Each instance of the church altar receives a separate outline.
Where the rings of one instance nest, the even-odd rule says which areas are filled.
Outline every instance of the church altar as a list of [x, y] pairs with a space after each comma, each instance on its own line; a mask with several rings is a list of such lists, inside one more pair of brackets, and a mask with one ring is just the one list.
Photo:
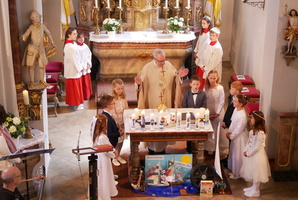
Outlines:
[[[182, 141], [192, 141], [193, 143], [192, 151], [194, 160], [193, 163], [203, 163], [205, 158], [204, 157], [204, 141], [208, 139], [208, 134], [213, 133], [213, 129], [211, 123], [207, 123], [203, 128], [196, 129], [191, 121], [190, 130], [185, 128], [186, 124], [182, 116], [182, 121], [181, 128], [177, 129], [175, 125], [170, 125], [170, 113], [175, 113], [179, 112], [185, 115], [187, 112], [194, 113], [192, 114], [199, 112], [199, 109], [189, 108], [182, 108], [176, 109], [173, 108], [165, 110], [164, 114], [169, 124], [165, 126], [163, 130], [160, 130], [158, 124], [155, 125], [154, 130], [150, 130], [149, 125], [146, 125], [144, 130], [141, 129], [139, 124], [135, 122], [135, 129], [132, 129], [132, 121], [131, 117], [134, 113], [134, 109], [126, 109], [123, 114], [125, 133], [130, 136], [131, 150], [131, 155], [132, 167], [131, 176], [136, 177], [140, 166], [140, 162], [139, 147], [140, 142], [152, 142], [165, 141], [169, 142]], [[144, 109], [145, 113], [145, 121], [149, 122], [153, 114], [156, 118], [159, 114], [160, 113], [155, 109]], [[156, 119], [155, 122], [159, 120]]]
[[152, 60], [153, 56], [152, 54], [155, 48], [160, 48], [164, 50], [166, 54], [166, 59], [174, 65], [178, 69], [184, 66], [185, 59], [193, 52], [193, 41], [196, 37], [193, 31], [188, 34], [179, 33], [176, 37], [172, 37], [171, 33], [167, 34], [163, 34], [162, 31], [128, 31], [123, 34], [116, 34], [115, 38], [109, 38], [105, 32], [101, 32], [99, 35], [95, 35], [93, 31], [90, 34], [90, 42], [92, 42], [92, 48], [93, 54], [100, 60], [100, 68], [98, 76], [100, 80], [109, 81], [116, 78], [121, 78], [125, 80], [131, 80], [142, 70], [143, 66]]

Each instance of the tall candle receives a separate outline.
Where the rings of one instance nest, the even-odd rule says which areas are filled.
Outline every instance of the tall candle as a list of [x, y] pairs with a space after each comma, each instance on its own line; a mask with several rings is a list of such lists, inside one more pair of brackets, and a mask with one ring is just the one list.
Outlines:
[[138, 119], [139, 117], [139, 110], [140, 109], [136, 108], [134, 110], [135, 119]]
[[110, 8], [110, 0], [107, 0], [107, 8]]
[[186, 115], [186, 129], [189, 130], [190, 128], [190, 115], [189, 111]]
[[145, 110], [142, 110], [141, 112], [141, 116], [145, 116]]
[[136, 119], [135, 118], [135, 114], [132, 114], [131, 117], [132, 121], [132, 125], [131, 130], [133, 130], [134, 132], [135, 128], [135, 123]]
[[122, 0], [119, 0], [119, 8], [123, 7], [122, 6]]
[[176, 8], [179, 8], [179, 0], [176, 0]]
[[98, 0], [95, 0], [95, 7], [98, 8]]
[[200, 113], [196, 113], [195, 116], [195, 128], [198, 129], [199, 127], [199, 123]]
[[166, 0], [165, 3], [165, 8], [168, 8], [168, 0]]
[[177, 117], [176, 124], [176, 128], [180, 129], [181, 127], [181, 112], [177, 112]]
[[199, 108], [200, 118], [203, 119], [204, 119], [205, 112], [205, 108]]
[[150, 130], [153, 131], [154, 129], [154, 116], [155, 118], [154, 113], [151, 113], [150, 116]]
[[23, 93], [24, 105], [29, 105], [29, 95], [27, 90], [24, 90]]
[[209, 121], [210, 110], [209, 112], [208, 108], [205, 112], [205, 121]]
[[190, 8], [190, 0], [188, 0], [187, 8]]
[[161, 117], [162, 117], [164, 113], [162, 109], [160, 112], [159, 112]]

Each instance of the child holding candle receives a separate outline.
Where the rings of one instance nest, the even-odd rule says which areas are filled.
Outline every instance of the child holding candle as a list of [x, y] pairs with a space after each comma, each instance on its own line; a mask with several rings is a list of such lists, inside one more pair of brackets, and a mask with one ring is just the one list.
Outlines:
[[[203, 107], [205, 108], [207, 107], [206, 94], [205, 92], [199, 89], [200, 85], [200, 80], [199, 76], [195, 75], [193, 75], [190, 80], [190, 85], [191, 89], [188, 90], [183, 93], [183, 100], [182, 107], [185, 108], [199, 108]], [[187, 141], [187, 152], [190, 153], [191, 153], [191, 146], [192, 142], [191, 141]]]
[[[122, 134], [123, 136], [123, 130], [119, 130], [119, 129], [115, 120], [112, 115], [115, 109], [115, 101], [113, 96], [105, 94], [101, 94], [99, 104], [103, 107], [103, 111], [102, 114], [104, 114], [106, 116], [108, 120], [107, 125], [107, 135], [111, 144], [112, 144], [115, 149], [118, 143], [118, 139]], [[112, 163], [116, 166], [120, 166], [120, 164], [118, 160], [118, 154], [112, 161]]]
[[[98, 170], [100, 174], [97, 178], [98, 182], [98, 196], [102, 199], [110, 199], [111, 196], [115, 196], [119, 193], [116, 187], [117, 183], [114, 179], [114, 175], [112, 166], [110, 160], [110, 159], [115, 157], [117, 156], [117, 152], [114, 148], [114, 151], [113, 151], [98, 153], [97, 154], [98, 159], [97, 160], [97, 164]], [[111, 145], [111, 144], [108, 137], [107, 136], [108, 119], [107, 118], [104, 114], [98, 114], [97, 116], [93, 118], [91, 125], [91, 137], [93, 144], [93, 146], [100, 145], [108, 144]]]
[[228, 175], [232, 179], [239, 179], [240, 177], [240, 170], [242, 166], [244, 156], [243, 155], [244, 150], [248, 137], [246, 126], [247, 126], [247, 116], [244, 108], [247, 103], [249, 99], [249, 97], [245, 95], [241, 94], [238, 94], [234, 100], [233, 104], [235, 108], [232, 116], [231, 121], [232, 121], [229, 129], [227, 133], [226, 132], [226, 137], [231, 140], [230, 149], [230, 153], [228, 159], [228, 168], [233, 172]]
[[[215, 144], [217, 144], [215, 142], [220, 133], [217, 133], [218, 127], [221, 121], [220, 115], [221, 115], [223, 109], [225, 96], [223, 86], [219, 84], [219, 76], [217, 71], [215, 70], [211, 70], [208, 75], [206, 80], [205, 89], [207, 97], [207, 108], [209, 109], [210, 113], [209, 119], [210, 119], [212, 127], [214, 131], [212, 134], [208, 134], [208, 139], [205, 143], [205, 150], [207, 150], [210, 155], [212, 155], [216, 148]], [[227, 138], [226, 137], [218, 139], [220, 144], [222, 139], [227, 140]]]
[[203, 68], [203, 57], [206, 46], [209, 45], [210, 41], [210, 30], [213, 26], [211, 20], [212, 19], [208, 16], [204, 16], [202, 19], [201, 25], [202, 30], [199, 35], [196, 46], [194, 50], [194, 55], [196, 66], [196, 75], [198, 75], [199, 76], [201, 81], [200, 86], [200, 90], [203, 90], [205, 84], [205, 80], [203, 77], [204, 72], [202, 68]]
[[[114, 118], [119, 128], [119, 130], [124, 132], [124, 125], [123, 114], [124, 110], [129, 108], [128, 105], [127, 99], [126, 98], [126, 94], [124, 88], [124, 82], [120, 79], [114, 79], [112, 82], [112, 96], [114, 97], [115, 103], [114, 110], [112, 111], [112, 115]], [[116, 147], [116, 149], [118, 153], [117, 161], [121, 164], [125, 164], [127, 163], [124, 159], [120, 157], [120, 153], [122, 148], [124, 139], [124, 135], [123, 135], [118, 138], [118, 143]]]

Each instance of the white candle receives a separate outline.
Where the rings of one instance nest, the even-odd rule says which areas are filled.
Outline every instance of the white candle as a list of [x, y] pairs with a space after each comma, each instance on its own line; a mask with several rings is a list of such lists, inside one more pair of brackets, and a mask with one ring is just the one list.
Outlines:
[[205, 108], [199, 108], [200, 118], [203, 119], [204, 119], [205, 112]]
[[189, 111], [186, 115], [186, 129], [190, 129], [190, 114]]
[[176, 124], [176, 128], [180, 129], [181, 127], [181, 112], [177, 112], [177, 117]]
[[151, 121], [153, 119], [154, 121], [154, 113], [151, 113], [150, 116]]
[[162, 109], [160, 112], [159, 112], [161, 117], [162, 117], [164, 113]]
[[98, 8], [98, 0], [95, 0], [95, 8]]
[[150, 130], [153, 131], [154, 129], [154, 116], [155, 118], [154, 113], [151, 113], [150, 116]]
[[207, 109], [205, 112], [205, 121], [209, 121], [209, 117], [210, 111]]
[[188, 0], [187, 8], [190, 8], [190, 0]]
[[107, 8], [110, 8], [110, 0], [107, 0]]
[[122, 0], [119, 0], [119, 8], [123, 7], [122, 6]]
[[23, 93], [24, 105], [29, 105], [29, 95], [27, 90], [24, 90]]
[[136, 108], [135, 107], [134, 112], [135, 117], [133, 118], [138, 119], [139, 117], [139, 110], [140, 109]]
[[198, 129], [199, 127], [199, 123], [200, 113], [196, 113], [195, 116], [195, 128]]
[[179, 8], [179, 0], [176, 0], [176, 8]]
[[145, 110], [142, 110], [141, 112], [141, 116], [145, 116]]
[[166, 0], [165, 3], [165, 8], [168, 8], [168, 0]]

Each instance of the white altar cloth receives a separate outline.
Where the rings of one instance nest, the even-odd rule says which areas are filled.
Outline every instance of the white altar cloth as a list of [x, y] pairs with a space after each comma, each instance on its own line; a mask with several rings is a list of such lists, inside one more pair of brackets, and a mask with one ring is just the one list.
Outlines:
[[45, 140], [46, 136], [47, 137], [45, 133], [37, 129], [32, 129], [31, 132], [34, 136], [33, 138], [27, 139], [21, 137], [23, 136], [19, 136], [16, 140], [15, 138], [14, 141], [17, 147], [17, 151], [26, 149], [37, 144], [43, 144]]
[[176, 36], [177, 37], [172, 38], [172, 33], [164, 34], [160, 31], [130, 31], [132, 32], [127, 31], [122, 34], [116, 34], [116, 38], [108, 38], [108, 33], [107, 35], [105, 31], [102, 31], [99, 35], [95, 35], [94, 32], [90, 32], [90, 41], [100, 43], [117, 43], [121, 42], [130, 43], [175, 43], [173, 42], [181, 43], [188, 42], [194, 40], [196, 37], [194, 33], [192, 31], [188, 34], [181, 33]]

